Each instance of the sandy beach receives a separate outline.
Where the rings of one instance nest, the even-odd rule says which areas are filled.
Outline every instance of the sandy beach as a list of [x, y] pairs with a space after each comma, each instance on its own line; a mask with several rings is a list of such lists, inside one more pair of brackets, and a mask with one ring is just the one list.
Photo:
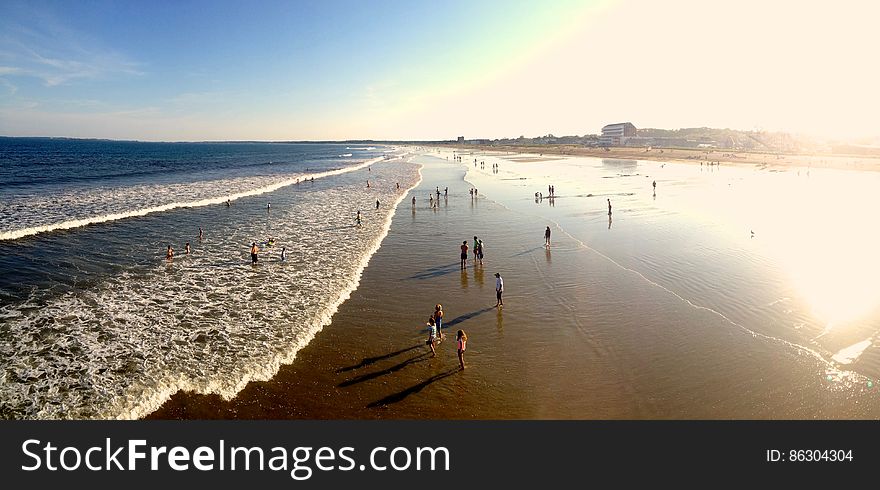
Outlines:
[[462, 145], [454, 144], [448, 146], [466, 153], [475, 151], [507, 158], [518, 158], [541, 159], [570, 156], [629, 159], [685, 163], [697, 165], [707, 162], [744, 165], [762, 168], [785, 168], [798, 167], [852, 170], [880, 171], [880, 158], [862, 155], [806, 154], [777, 153], [754, 151], [739, 151], [723, 149], [651, 148], [623, 147], [595, 148], [571, 145], [510, 146], [500, 145]]
[[[487, 171], [477, 175], [487, 186], [476, 200], [468, 195], [472, 183], [464, 180], [467, 168], [438, 153], [413, 160], [423, 165], [421, 184], [403, 199], [396, 212], [388, 235], [365, 270], [357, 290], [340, 307], [330, 323], [268, 382], [251, 382], [232, 400], [181, 392], [148, 417], [156, 419], [242, 418], [247, 419], [376, 419], [427, 418], [431, 419], [780, 418], [859, 418], [880, 416], [874, 393], [858, 388], [858, 381], [828, 387], [834, 367], [810, 345], [767, 331], [749, 329], [747, 307], [743, 307], [743, 319], [720, 308], [700, 305], [629, 264], [599, 251], [614, 231], [628, 248], [639, 242], [601, 213], [571, 214], [573, 200], [560, 199], [557, 207], [541, 206], [541, 213], [528, 210], [529, 199], [509, 198], [510, 205], [500, 204], [503, 180]], [[444, 305], [446, 338], [433, 359], [426, 344], [425, 323], [437, 302]], [[471, 254], [466, 270], [459, 269], [458, 245], [476, 235], [486, 242], [484, 266], [474, 266]], [[468, 332], [467, 370], [459, 371], [453, 334], [458, 328]], [[498, 271], [505, 280], [505, 307], [495, 309], [494, 275]], [[575, 217], [594, 238], [583, 239], [567, 220]], [[428, 207], [428, 196], [438, 185], [442, 192], [438, 209]], [[545, 226], [553, 230], [552, 249], [542, 246]], [[615, 210], [615, 220], [626, 220], [627, 209]]]

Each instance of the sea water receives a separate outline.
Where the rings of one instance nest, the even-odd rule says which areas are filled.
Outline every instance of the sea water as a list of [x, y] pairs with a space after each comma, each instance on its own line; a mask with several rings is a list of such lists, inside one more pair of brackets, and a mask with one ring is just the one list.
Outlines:
[[[361, 272], [387, 231], [394, 206], [418, 179], [417, 167], [402, 160], [392, 147], [343, 144], [223, 143], [154, 143], [0, 137], [0, 418], [136, 418], [147, 414], [180, 389], [233, 397], [248, 381], [268, 379], [316, 334], [356, 285]], [[261, 250], [257, 265], [251, 265], [250, 247], [255, 242]], [[176, 251], [173, 260], [164, 259], [168, 244]], [[354, 221], [357, 211], [363, 213], [361, 226]], [[183, 253], [188, 241], [192, 253]]]

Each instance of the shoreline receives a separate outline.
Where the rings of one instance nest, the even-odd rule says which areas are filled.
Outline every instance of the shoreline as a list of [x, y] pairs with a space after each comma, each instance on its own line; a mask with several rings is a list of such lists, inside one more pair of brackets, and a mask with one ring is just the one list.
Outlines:
[[[543, 216], [528, 198], [511, 207], [491, 198], [500, 188], [486, 180], [469, 180], [469, 166], [434, 156], [417, 157], [422, 181], [403, 198], [417, 197], [416, 207], [397, 206], [389, 233], [363, 272], [359, 286], [339, 308], [329, 324], [269, 381], [249, 383], [233, 400], [179, 391], [147, 419], [747, 419], [866, 418], [878, 413], [867, 392], [851, 391], [830, 397], [820, 362], [798, 350], [743, 330], [712, 308], [699, 307], [606, 255], [562, 227], [565, 214]], [[446, 341], [437, 346], [437, 358], [430, 358], [424, 324], [435, 303], [444, 304]], [[458, 267], [458, 245], [475, 235], [486, 240], [485, 266]], [[460, 372], [453, 339], [457, 328], [468, 332], [467, 369]], [[600, 218], [580, 221], [597, 236], [612, 237], [618, 232]], [[506, 288], [504, 309], [494, 308], [494, 272], [501, 272]], [[450, 195], [438, 208], [429, 208], [427, 194], [449, 185]], [[542, 246], [545, 223], [554, 229], [552, 252]], [[469, 199], [467, 190], [481, 181], [478, 199]], [[762, 382], [772, 368], [774, 383]], [[618, 219], [626, 227], [626, 209]]]
[[745, 165], [770, 168], [818, 168], [866, 171], [880, 171], [880, 157], [860, 155], [802, 154], [737, 151], [733, 150], [667, 148], [653, 147], [649, 149], [632, 147], [609, 147], [609, 149], [584, 147], [573, 145], [542, 145], [538, 146], [450, 144], [439, 146], [443, 148], [484, 152], [502, 158], [506, 155], [549, 155], [561, 157], [585, 157], [641, 160], [659, 162], [672, 162], [698, 165], [702, 162], [719, 162], [723, 164]]

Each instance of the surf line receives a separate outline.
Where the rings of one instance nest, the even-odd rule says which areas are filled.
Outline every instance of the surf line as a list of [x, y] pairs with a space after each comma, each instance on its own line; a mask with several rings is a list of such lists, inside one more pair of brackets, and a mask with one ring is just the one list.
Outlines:
[[307, 178], [322, 178], [355, 171], [383, 161], [389, 161], [395, 158], [387, 159], [383, 156], [372, 159], [350, 167], [312, 174], [304, 174], [289, 178], [267, 186], [223, 196], [188, 202], [178, 202], [128, 211], [86, 218], [65, 221], [56, 223], [9, 231], [0, 233], [0, 241], [13, 240], [28, 236], [59, 230], [71, 229], [85, 226], [134, 217], [144, 216], [153, 213], [188, 207], [200, 207], [221, 204], [228, 201], [234, 201], [246, 197], [259, 195], [277, 190], [294, 184], [299, 180]]
[[[378, 234], [361, 257], [351, 278], [337, 293], [323, 309], [317, 313], [308, 326], [305, 335], [298, 338], [286, 349], [271, 359], [264, 360], [259, 370], [254, 370], [244, 373], [230, 389], [218, 389], [216, 383], [209, 382], [201, 384], [185, 380], [181, 381], [178, 375], [170, 374], [151, 391], [143, 390], [149, 395], [132, 403], [126, 396], [117, 396], [103, 409], [97, 418], [102, 419], [112, 418], [119, 419], [140, 419], [157, 410], [178, 391], [190, 391], [203, 395], [216, 394], [226, 401], [234, 399], [249, 383], [267, 381], [273, 378], [283, 365], [292, 364], [300, 350], [307, 346], [323, 328], [330, 326], [333, 318], [339, 308], [358, 288], [364, 272], [372, 258], [380, 248], [382, 243], [389, 233], [400, 204], [422, 181], [422, 165], [412, 162], [410, 157], [405, 161], [416, 166], [418, 177], [411, 186], [402, 190], [393, 202]], [[398, 157], [384, 160], [389, 161], [407, 158], [407, 154]]]
[[[842, 379], [845, 375], [856, 380], [864, 380], [869, 379], [854, 371], [840, 369], [816, 350], [806, 346], [781, 338], [754, 331], [730, 318], [718, 311], [708, 307], [696, 304], [672, 290], [648, 278], [639, 271], [626, 267], [608, 256], [591, 247], [565, 230], [558, 222], [544, 216], [516, 211], [501, 203], [492, 199], [487, 199], [491, 201], [513, 213], [520, 214], [526, 214], [549, 221], [562, 233], [576, 242], [580, 247], [596, 254], [623, 270], [633, 273], [648, 283], [670, 294], [695, 309], [707, 311], [716, 315], [728, 323], [744, 331], [755, 338], [762, 338], [769, 341], [783, 344], [797, 351], [809, 354], [825, 366], [827, 371]], [[467, 180], [467, 173], [464, 180], [473, 186], [475, 184]]]

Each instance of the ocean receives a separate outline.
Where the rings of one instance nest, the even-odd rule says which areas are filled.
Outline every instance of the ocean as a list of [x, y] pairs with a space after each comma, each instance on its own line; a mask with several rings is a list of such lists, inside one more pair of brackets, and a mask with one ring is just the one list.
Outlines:
[[[363, 268], [387, 231], [395, 204], [419, 180], [417, 166], [403, 162], [395, 148], [357, 144], [209, 143], [159, 143], [0, 137], [0, 418], [137, 418], [148, 414], [179, 389], [232, 397], [249, 381], [268, 379], [321, 329], [356, 285]], [[261, 249], [258, 265], [251, 265], [250, 246], [255, 242]], [[168, 244], [176, 251], [172, 261], [164, 258]], [[358, 210], [364, 215], [360, 226], [354, 221]], [[288, 259], [279, 259], [283, 247]], [[192, 253], [183, 253], [188, 242]]]

